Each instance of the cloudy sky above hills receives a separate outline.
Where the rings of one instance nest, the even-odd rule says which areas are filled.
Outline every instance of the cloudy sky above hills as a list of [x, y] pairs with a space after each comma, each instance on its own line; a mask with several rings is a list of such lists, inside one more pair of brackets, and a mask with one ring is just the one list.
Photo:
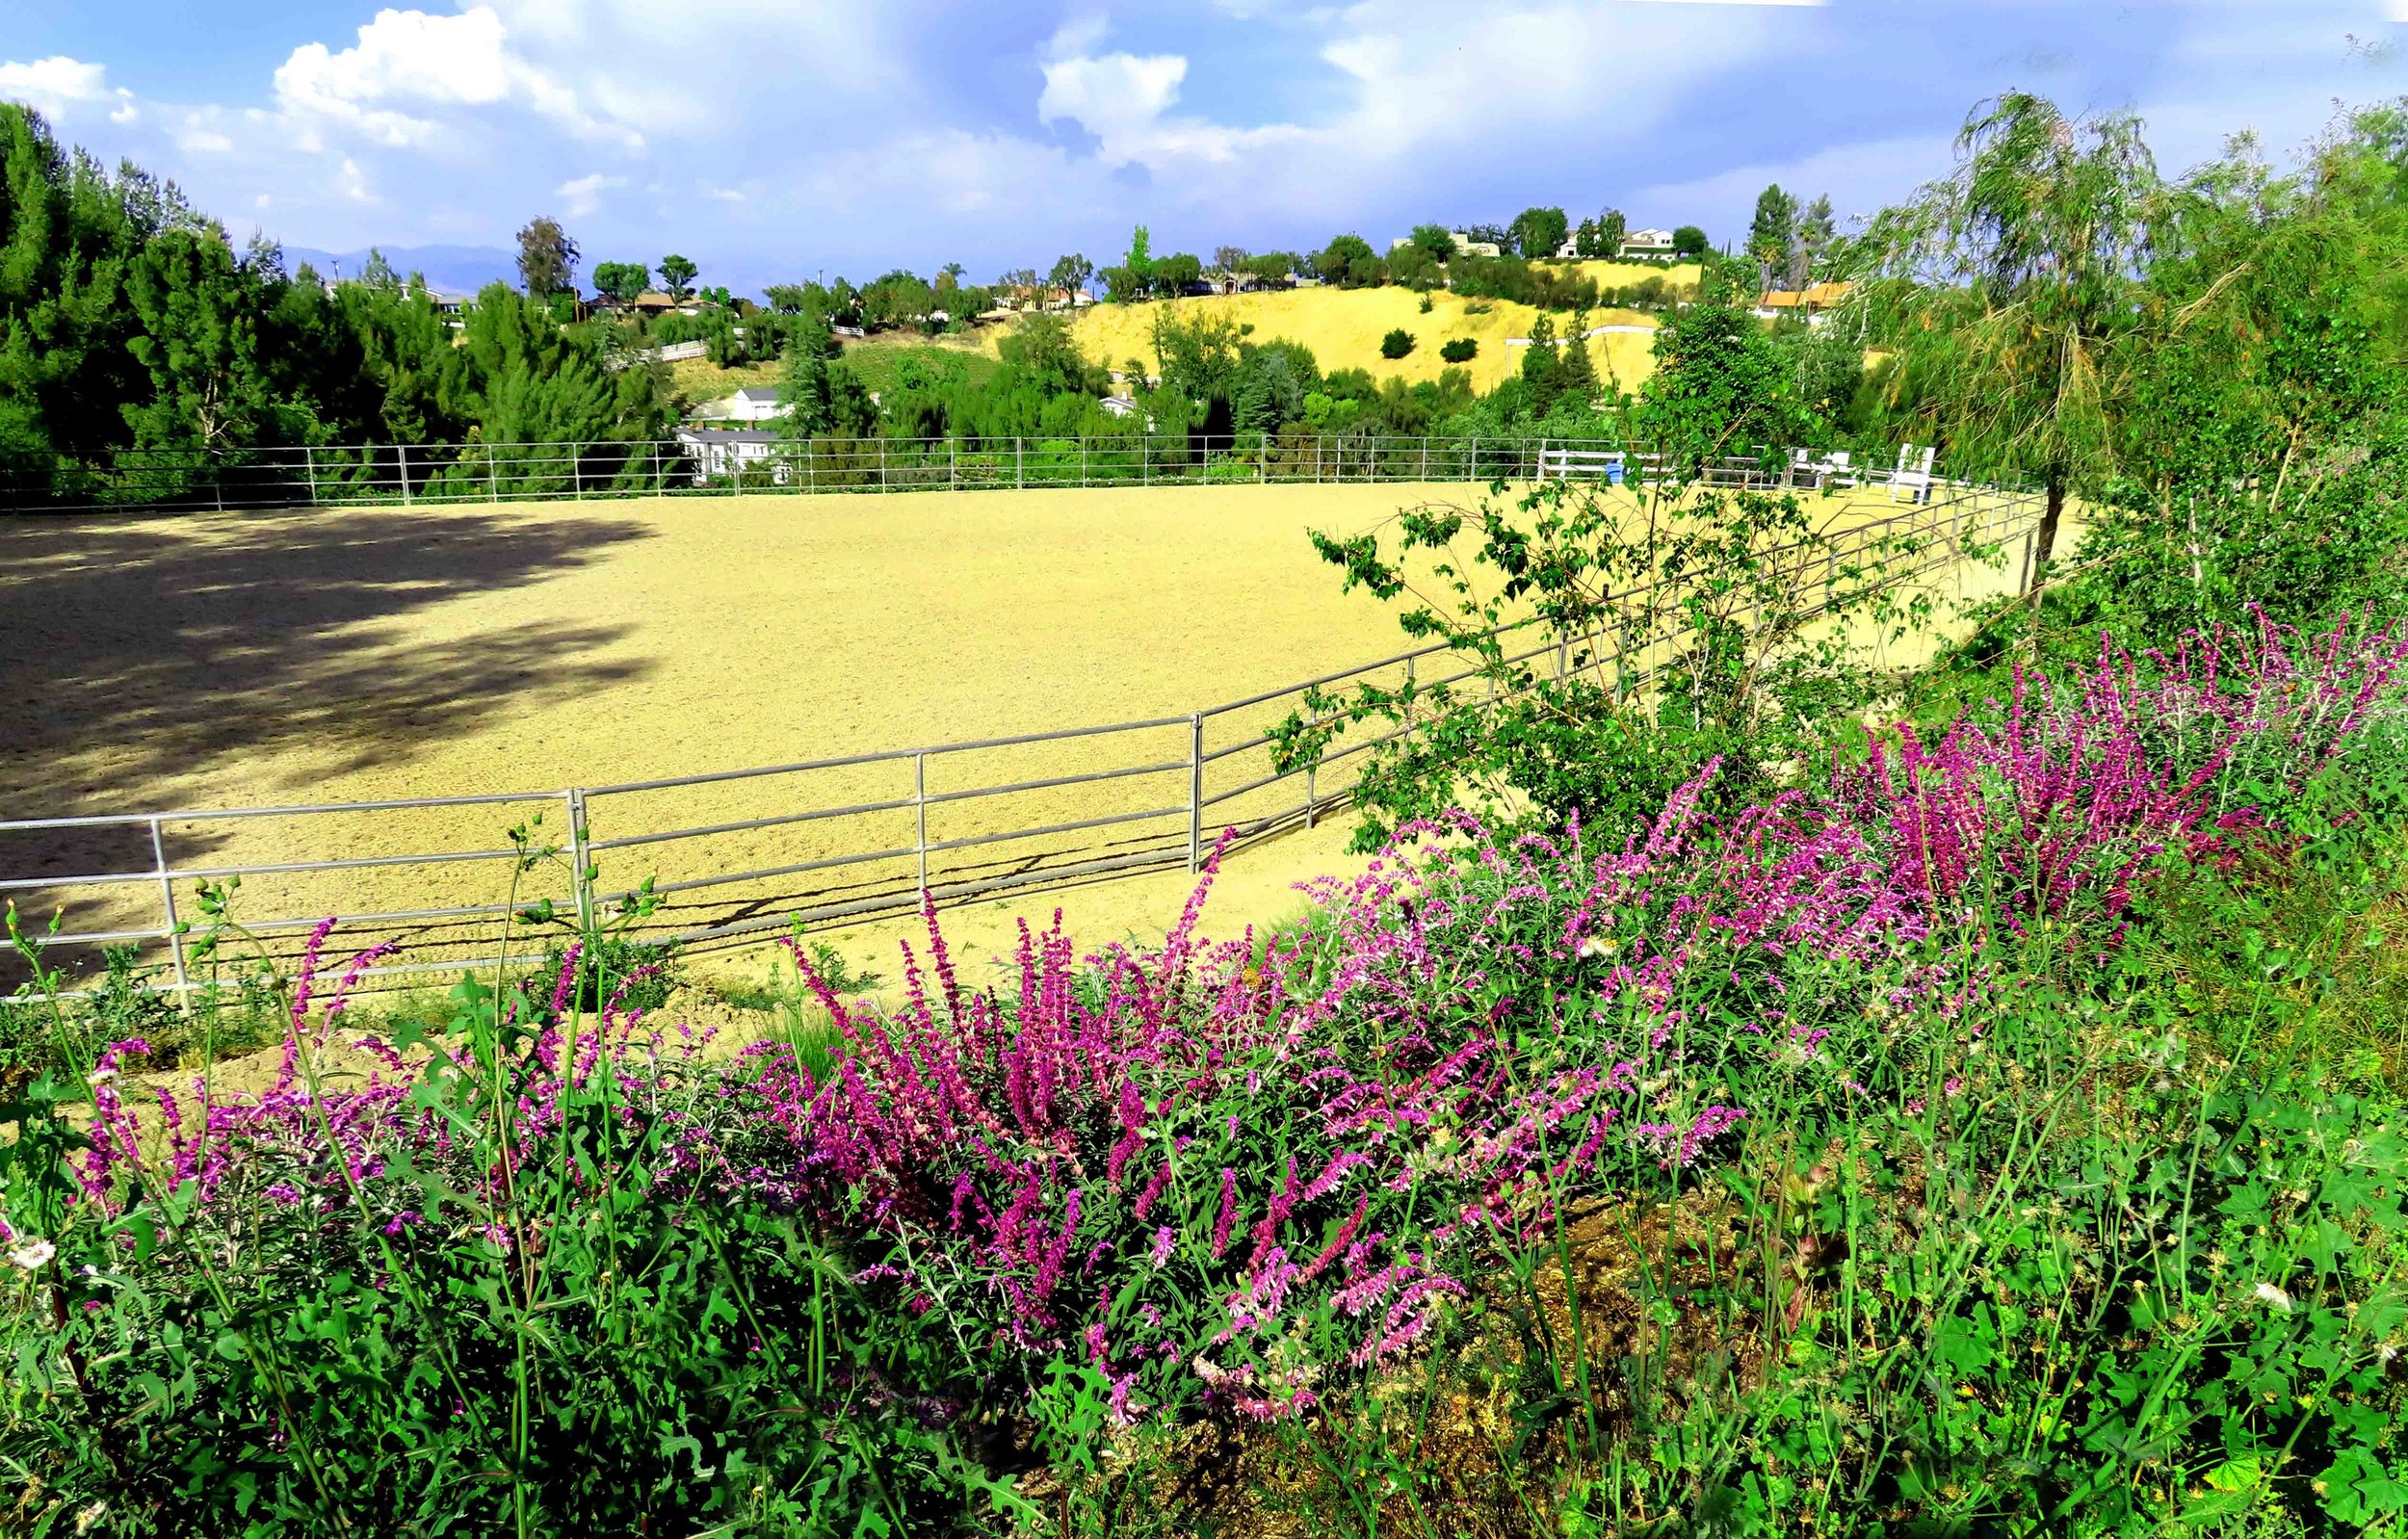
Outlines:
[[1162, 0], [1140, 6], [748, 0], [493, 0], [418, 10], [288, 0], [119, 0], [109, 6], [0, 1], [0, 95], [35, 103], [63, 138], [171, 176], [240, 235], [253, 224], [297, 247], [503, 246], [531, 214], [560, 216], [594, 261], [683, 251], [739, 289], [791, 275], [966, 263], [974, 279], [1076, 249], [1108, 261], [1142, 221], [1160, 249], [1314, 248], [1347, 228], [1384, 242], [1421, 219], [1500, 222], [1534, 202], [1736, 235], [1767, 180], [1862, 213], [1946, 169], [1952, 131], [1977, 97], [2016, 85], [2078, 109], [2138, 109], [2168, 170], [2214, 153], [2227, 132], [2250, 127], [2282, 155], [2327, 124], [2336, 106], [2408, 93], [2407, 0], [2020, 4], [2018, 0], [1603, 0], [1551, 7], [1479, 0], [1368, 0], [1350, 5]]

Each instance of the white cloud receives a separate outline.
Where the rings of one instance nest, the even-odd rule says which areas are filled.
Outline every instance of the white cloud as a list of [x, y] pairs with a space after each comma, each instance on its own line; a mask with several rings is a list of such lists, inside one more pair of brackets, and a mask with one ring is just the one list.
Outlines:
[[0, 99], [20, 100], [50, 117], [66, 117], [75, 108], [106, 99], [105, 65], [57, 55], [26, 63], [0, 62]]
[[1494, 165], [1494, 145], [1542, 136], [1604, 131], [1625, 139], [1667, 121], [1706, 82], [1768, 56], [1779, 35], [1768, 18], [1739, 8], [1705, 16], [1691, 4], [1601, 5], [1499, 0], [1361, 0], [1343, 11], [1306, 14], [1321, 59], [1336, 77], [1322, 94], [1330, 109], [1308, 119], [1239, 124], [1179, 111], [1183, 91], [1194, 84], [1187, 56], [1099, 52], [1100, 31], [1089, 23], [1062, 29], [1047, 51], [1036, 116], [1044, 122], [1074, 119], [1099, 140], [1096, 159], [1107, 167], [1140, 165], [1182, 202], [1220, 207], [1256, 224], [1274, 219], [1317, 219], [1334, 202], [1358, 205], [1445, 174], [1433, 162]]
[[386, 9], [357, 30], [357, 43], [337, 53], [319, 41], [298, 46], [274, 75], [274, 89], [279, 107], [305, 134], [304, 148], [325, 129], [353, 130], [389, 148], [424, 146], [447, 133], [441, 110], [520, 103], [582, 138], [615, 141], [631, 148], [641, 147], [642, 136], [621, 124], [594, 117], [582, 110], [574, 91], [511, 49], [502, 17], [482, 4], [451, 16]]
[[608, 190], [625, 186], [628, 179], [621, 175], [595, 172], [562, 183], [555, 190], [556, 196], [565, 199], [564, 211], [570, 218], [582, 218], [591, 215], [600, 205], [600, 195]]
[[1116, 162], [1140, 157], [1162, 116], [1175, 103], [1189, 65], [1186, 58], [1178, 55], [1137, 56], [1121, 52], [1099, 56], [1074, 56], [1042, 65], [1045, 86], [1037, 105], [1038, 121], [1049, 123], [1069, 117], [1102, 140], [1104, 157]]

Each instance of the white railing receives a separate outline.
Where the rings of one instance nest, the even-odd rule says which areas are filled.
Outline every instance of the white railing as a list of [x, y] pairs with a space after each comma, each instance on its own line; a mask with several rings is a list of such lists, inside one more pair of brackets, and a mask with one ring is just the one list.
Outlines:
[[[1131, 431], [1128, 435], [988, 439], [788, 438], [772, 423], [696, 427], [664, 440], [504, 444], [406, 444], [297, 447], [231, 453], [120, 451], [104, 463], [0, 461], [0, 512], [230, 510], [300, 506], [410, 506], [689, 495], [1052, 489], [1185, 484], [1487, 483], [1535, 480], [1564, 455], [1628, 454], [1634, 465], [1656, 463], [1646, 445], [1598, 439], [1455, 437], [1299, 432], [1199, 436]], [[1780, 462], [1762, 452], [1718, 458], [1704, 468], [1705, 479], [1720, 484], [1768, 484]]]
[[[1318, 691], [1366, 683], [1430, 689], [1475, 676], [1442, 643], [1180, 715], [644, 781], [523, 793], [0, 821], [0, 896], [34, 913], [97, 906], [96, 894], [120, 893], [114, 928], [63, 930], [41, 938], [45, 947], [136, 946], [168, 969], [179, 991], [203, 986], [188, 953], [178, 884], [242, 877], [238, 915], [282, 957], [328, 913], [351, 949], [388, 939], [406, 943], [404, 959], [375, 970], [378, 982], [532, 959], [510, 952], [513, 914], [548, 898], [563, 915], [610, 915], [648, 877], [663, 902], [647, 933], [692, 945], [746, 943], [794, 926], [908, 911], [927, 894], [942, 903], [1196, 864], [1225, 827], [1247, 842], [1314, 821], [1350, 796], [1362, 755], [1412, 727], [1343, 743], [1308, 767], [1281, 768], [1269, 733]], [[1917, 560], [1879, 578], [1901, 583], [1955, 568], [1969, 545], [2028, 541], [2040, 506], [2031, 494], [1944, 483], [1927, 504], [1836, 532], [1822, 571], [1826, 593], [1853, 560], [1894, 535], [1923, 540]], [[504, 879], [522, 850], [491, 837], [496, 817], [525, 820], [562, 852], [513, 895]], [[1555, 670], [1614, 666], [1614, 657], [1576, 658], [1570, 642], [1526, 626], [1514, 630], [1536, 642], [1506, 657]], [[363, 872], [407, 872], [409, 904], [346, 909]], [[241, 858], [211, 858], [230, 842], [265, 827]], [[312, 858], [311, 846], [339, 837], [347, 853]]]

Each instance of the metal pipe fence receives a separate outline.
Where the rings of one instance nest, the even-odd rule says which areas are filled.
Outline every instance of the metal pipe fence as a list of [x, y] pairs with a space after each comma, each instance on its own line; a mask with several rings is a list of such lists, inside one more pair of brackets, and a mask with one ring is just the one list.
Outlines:
[[[206, 986], [191, 960], [176, 888], [201, 879], [244, 881], [243, 923], [283, 963], [327, 914], [352, 950], [388, 939], [406, 944], [406, 959], [375, 968], [367, 983], [537, 960], [547, 930], [517, 918], [539, 903], [584, 924], [615, 917], [646, 889], [661, 904], [641, 933], [692, 946], [742, 944], [795, 926], [907, 913], [927, 896], [941, 904], [1156, 870], [1196, 870], [1219, 830], [1234, 827], [1242, 844], [1304, 825], [1350, 798], [1363, 756], [1417, 723], [1343, 742], [1308, 768], [1276, 763], [1270, 731], [1318, 691], [1411, 683], [1420, 692], [1475, 676], [1435, 662], [1453, 649], [1441, 642], [1183, 714], [641, 781], [525, 793], [0, 820], [0, 896], [38, 909], [81, 903], [110, 911], [103, 927], [42, 935], [44, 948], [141, 947], [183, 993]], [[1923, 503], [1834, 533], [1822, 574], [1826, 606], [1846, 566], [1894, 535], [1925, 540], [1913, 564], [1878, 573], [1880, 584], [1907, 583], [1956, 567], [1970, 543], [2029, 542], [2040, 506], [2030, 493], [1942, 483]], [[1544, 673], [1648, 665], [1679, 642], [1677, 635], [1649, 636], [1633, 648], [1549, 633], [1534, 619], [1508, 628], [1507, 660]], [[408, 903], [346, 908], [362, 872], [408, 872]], [[212, 858], [238, 832], [266, 826], [249, 854]], [[496, 812], [521, 819], [508, 848], [490, 838]], [[555, 848], [561, 856], [522, 872], [522, 844]], [[74, 855], [54, 848], [62, 836], [82, 843]], [[32, 859], [22, 842], [52, 843]]]
[[[1625, 460], [1634, 484], [1656, 474], [1658, 459], [1645, 444], [1598, 439], [1444, 437], [1292, 431], [1209, 436], [1140, 431], [1112, 436], [981, 438], [787, 438], [772, 428], [686, 430], [670, 439], [605, 442], [335, 445], [229, 451], [118, 451], [104, 460], [0, 458], [0, 512], [250, 510], [284, 508], [406, 507], [672, 496], [1318, 483], [1471, 483], [1529, 481], [1610, 457]], [[1722, 457], [1702, 468], [1702, 480], [1720, 485], [1779, 484], [1791, 469], [1761, 453]]]

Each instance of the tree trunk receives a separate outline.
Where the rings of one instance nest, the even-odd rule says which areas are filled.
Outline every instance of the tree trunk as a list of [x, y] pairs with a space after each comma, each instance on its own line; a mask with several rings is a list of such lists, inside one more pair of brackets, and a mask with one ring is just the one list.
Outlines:
[[2044, 512], [2036, 532], [2031, 565], [2027, 580], [2027, 592], [2035, 589], [2045, 581], [2045, 573], [2052, 557], [2065, 498], [2065, 488], [2061, 483], [2053, 479], [2047, 483]]

